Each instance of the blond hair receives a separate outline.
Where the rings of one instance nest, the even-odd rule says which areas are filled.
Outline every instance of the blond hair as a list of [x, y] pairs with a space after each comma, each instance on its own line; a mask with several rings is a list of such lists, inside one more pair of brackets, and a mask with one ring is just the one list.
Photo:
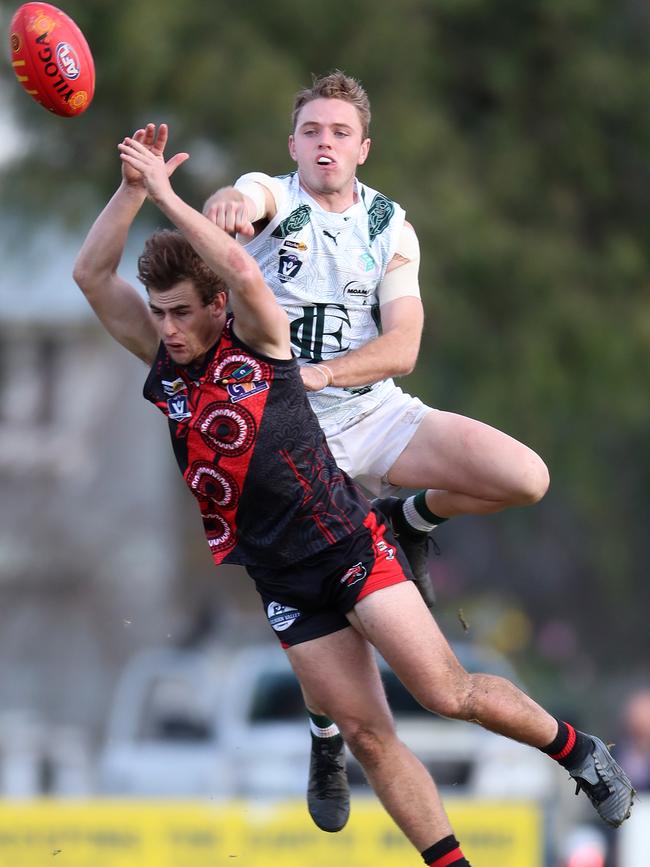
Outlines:
[[307, 103], [320, 98], [333, 99], [339, 99], [350, 103], [356, 108], [361, 122], [363, 140], [368, 137], [371, 114], [369, 99], [365, 90], [359, 81], [347, 75], [340, 70], [336, 70], [324, 76], [319, 77], [313, 76], [311, 88], [302, 88], [296, 95], [292, 113], [292, 131], [295, 132], [298, 116], [301, 110]]

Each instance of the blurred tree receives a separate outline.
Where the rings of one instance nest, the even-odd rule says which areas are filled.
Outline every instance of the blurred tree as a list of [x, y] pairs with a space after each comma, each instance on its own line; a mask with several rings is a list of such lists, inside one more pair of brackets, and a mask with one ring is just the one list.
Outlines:
[[[332, 0], [327, 4], [250, 0], [246, 2], [69, 0], [65, 7], [85, 31], [97, 60], [97, 93], [91, 110], [74, 121], [48, 116], [15, 87], [10, 96], [25, 138], [25, 155], [5, 167], [2, 180], [14, 217], [64, 220], [79, 231], [118, 180], [115, 142], [148, 120], [170, 121], [173, 148], [189, 150], [193, 158], [174, 179], [180, 193], [199, 205], [210, 191], [250, 168], [280, 173], [289, 167], [286, 145], [292, 94], [314, 74], [339, 66], [362, 80], [372, 97], [374, 145], [362, 177], [404, 203], [419, 233], [423, 250], [422, 283], [428, 317], [419, 366], [408, 385], [431, 404], [483, 418], [531, 444], [549, 463], [555, 487], [535, 512], [514, 513], [489, 522], [490, 554], [476, 569], [475, 581], [485, 577], [497, 585], [515, 587], [540, 624], [548, 611], [565, 608], [604, 667], [628, 664], [611, 655], [612, 641], [626, 642], [630, 654], [647, 655], [650, 588], [644, 577], [650, 500], [649, 405], [650, 282], [648, 205], [650, 134], [650, 11], [646, 4], [632, 0], [612, 4], [602, 0], [403, 0], [382, 4], [380, 15], [374, 0]], [[477, 536], [474, 521], [449, 525], [448, 537]], [[0, 0], [1, 19], [7, 23], [13, 7]]]

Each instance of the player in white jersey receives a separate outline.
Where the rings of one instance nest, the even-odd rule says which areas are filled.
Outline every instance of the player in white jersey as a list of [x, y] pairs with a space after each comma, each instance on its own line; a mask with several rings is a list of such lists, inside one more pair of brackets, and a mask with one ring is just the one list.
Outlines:
[[[389, 515], [428, 605], [434, 604], [426, 556], [427, 534], [445, 519], [461, 514], [488, 514], [511, 506], [536, 503], [548, 489], [548, 472], [542, 460], [530, 448], [480, 421], [425, 406], [420, 400], [403, 393], [391, 378], [411, 373], [417, 359], [424, 320], [418, 282], [419, 250], [417, 238], [401, 207], [357, 180], [356, 171], [368, 158], [370, 109], [367, 95], [358, 82], [338, 71], [313, 81], [313, 86], [298, 93], [294, 105], [288, 151], [298, 166], [295, 173], [277, 178], [251, 172], [209, 198], [203, 212], [228, 232], [237, 233], [262, 268], [265, 279], [290, 315], [293, 348], [302, 363], [302, 378], [338, 464], [375, 494], [385, 497], [378, 504]], [[310, 812], [318, 825], [336, 831], [347, 819], [347, 799], [340, 736], [333, 722], [322, 716], [306, 695], [314, 735], [309, 796]], [[403, 501], [387, 494], [403, 487], [421, 491]]]

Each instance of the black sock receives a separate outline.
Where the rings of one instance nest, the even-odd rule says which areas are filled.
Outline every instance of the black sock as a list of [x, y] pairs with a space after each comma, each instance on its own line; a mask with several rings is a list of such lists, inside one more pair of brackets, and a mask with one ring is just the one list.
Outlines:
[[593, 748], [593, 742], [590, 737], [576, 730], [568, 723], [558, 720], [558, 732], [555, 738], [547, 747], [541, 748], [541, 751], [547, 754], [565, 768], [570, 769], [580, 764]]
[[421, 853], [424, 861], [427, 867], [463, 867], [471, 867], [470, 863], [466, 860], [460, 848], [459, 844], [454, 835], [449, 835], [436, 843]]

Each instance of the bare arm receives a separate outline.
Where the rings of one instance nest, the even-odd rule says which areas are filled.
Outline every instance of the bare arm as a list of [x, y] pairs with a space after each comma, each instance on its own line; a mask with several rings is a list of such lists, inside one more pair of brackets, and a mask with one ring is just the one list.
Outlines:
[[[140, 174], [127, 169], [123, 173], [122, 183], [91, 228], [76, 259], [73, 275], [94, 311], [108, 332], [122, 345], [146, 363], [152, 363], [158, 344], [158, 338], [146, 303], [140, 293], [117, 273], [123, 254], [129, 230], [147, 195]], [[162, 157], [167, 137], [167, 128], [162, 124], [156, 136], [154, 125], [149, 124], [146, 128], [135, 133], [133, 138]], [[177, 163], [170, 161], [169, 171], [173, 171]]]
[[122, 184], [95, 222], [86, 238], [75, 263], [73, 276], [95, 313], [111, 336], [127, 349], [147, 363], [151, 362], [155, 355], [157, 343], [156, 333], [145, 301], [137, 290], [117, 273], [130, 227], [147, 195]]
[[238, 336], [255, 350], [270, 357], [287, 359], [291, 357], [287, 314], [280, 308], [253, 258], [228, 234], [182, 200], [172, 189], [161, 158], [133, 139], [127, 139], [119, 147], [123, 161], [142, 174], [149, 197], [180, 230], [204, 261], [224, 280], [231, 291], [230, 300], [235, 318], [235, 330]]
[[[324, 363], [333, 375], [332, 384], [339, 387], [352, 387], [366, 385], [391, 377], [406, 375], [414, 369], [418, 354], [423, 324], [423, 308], [419, 298], [405, 297], [393, 300], [382, 306], [381, 313], [383, 333], [363, 346], [349, 352], [334, 360], [327, 359]], [[321, 390], [324, 385], [324, 377], [310, 365], [300, 367], [306, 390]]]
[[359, 348], [351, 351], [335, 360], [325, 360], [324, 366], [304, 365], [300, 370], [306, 390], [320, 390], [327, 384], [343, 387], [350, 387], [366, 385], [391, 377], [408, 374], [413, 370], [418, 356], [423, 324], [423, 310], [418, 288], [419, 247], [413, 227], [406, 223], [397, 250], [388, 266], [386, 273], [378, 289], [382, 327], [382, 334]]

